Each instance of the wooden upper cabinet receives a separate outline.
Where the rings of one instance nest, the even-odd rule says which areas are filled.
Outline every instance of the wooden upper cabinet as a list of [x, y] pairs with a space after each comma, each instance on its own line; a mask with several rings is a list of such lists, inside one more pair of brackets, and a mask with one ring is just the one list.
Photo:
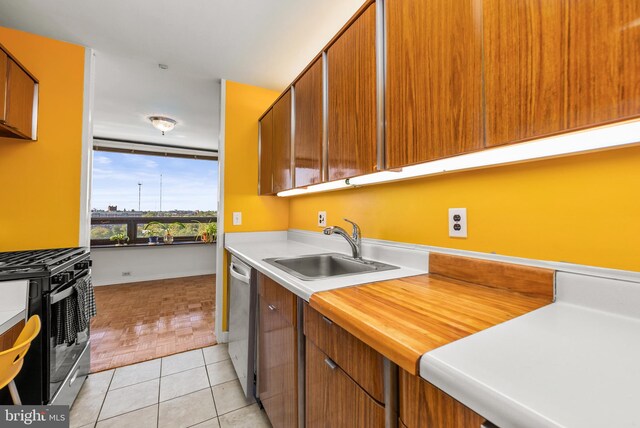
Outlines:
[[269, 195], [273, 194], [273, 169], [272, 165], [273, 149], [273, 110], [269, 110], [260, 121], [260, 141], [259, 164], [259, 195]]
[[1, 49], [0, 51], [0, 137], [6, 137], [32, 140], [36, 138], [35, 131], [36, 127], [34, 120], [37, 116], [37, 80], [30, 75], [10, 54]]
[[371, 4], [350, 25], [327, 50], [328, 74], [328, 175], [329, 181], [375, 172], [377, 167], [376, 106], [376, 61], [375, 38], [376, 17], [375, 4]]
[[306, 186], [322, 182], [322, 163], [323, 149], [322, 145], [323, 129], [322, 113], [323, 103], [323, 70], [322, 59], [318, 58], [297, 81], [294, 85], [295, 91], [295, 133], [294, 154], [295, 180], [294, 187]]
[[448, 0], [386, 0], [387, 43], [386, 108], [386, 167], [395, 168], [481, 149], [484, 145], [482, 98], [482, 4], [476, 0], [460, 0], [452, 2]]
[[27, 138], [32, 140], [33, 134], [33, 116], [35, 89], [35, 82], [14, 60], [8, 59], [8, 81], [6, 109], [6, 124], [8, 125]]
[[520, 141], [623, 119], [640, 115], [640, 58], [633, 54], [640, 51], [640, 28], [631, 24], [640, 18], [640, 2], [617, 0], [607, 2], [562, 0], [554, 1], [520, 0], [483, 0], [487, 145], [492, 146]]
[[273, 176], [273, 192], [276, 193], [281, 191], [290, 189], [292, 187], [291, 166], [291, 90], [289, 90], [273, 105], [273, 149], [272, 154]]
[[8, 67], [8, 56], [4, 51], [0, 50], [0, 123], [4, 123], [6, 120], [6, 93], [7, 89]]

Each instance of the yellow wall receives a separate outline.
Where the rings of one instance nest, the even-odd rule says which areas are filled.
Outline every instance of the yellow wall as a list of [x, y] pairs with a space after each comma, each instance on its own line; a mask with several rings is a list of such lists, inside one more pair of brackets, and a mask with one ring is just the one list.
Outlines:
[[0, 138], [0, 251], [77, 246], [79, 237], [79, 217], [84, 73], [84, 48], [23, 32], [0, 27], [0, 43], [16, 57], [39, 81], [39, 102], [38, 141], [34, 142]]
[[[261, 197], [257, 195], [258, 179], [258, 119], [277, 97], [279, 92], [234, 82], [226, 81], [225, 158], [224, 203], [225, 232], [238, 232], [284, 230], [288, 228], [289, 201], [275, 197]], [[226, 268], [220, 269], [224, 275], [223, 300], [223, 330], [227, 330], [227, 291]], [[232, 212], [242, 211], [242, 226], [232, 226]], [[227, 266], [226, 251], [224, 265]]]
[[[415, 180], [321, 194], [291, 198], [289, 227], [317, 231], [317, 211], [326, 209], [328, 225], [346, 225], [341, 218], [347, 217], [361, 224], [364, 237], [374, 238], [556, 261], [561, 261], [612, 268], [640, 271], [640, 146], [530, 163], [457, 173]], [[448, 207], [466, 207], [468, 215], [468, 239], [448, 238]]]
[[[241, 232], [275, 230], [286, 230], [288, 226], [288, 201], [274, 197], [261, 197], [257, 195], [258, 181], [258, 119], [280, 94], [274, 91], [229, 81], [226, 87], [225, 159], [225, 232]], [[232, 212], [242, 211], [242, 226], [232, 226]]]

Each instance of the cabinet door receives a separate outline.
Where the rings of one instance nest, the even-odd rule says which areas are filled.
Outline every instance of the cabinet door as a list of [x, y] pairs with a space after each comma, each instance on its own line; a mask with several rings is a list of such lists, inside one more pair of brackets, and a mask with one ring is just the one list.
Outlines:
[[327, 50], [328, 72], [328, 162], [329, 181], [375, 172], [377, 167], [376, 108], [376, 97], [375, 4], [371, 4]]
[[7, 350], [13, 347], [21, 332], [25, 325], [25, 321], [21, 320], [16, 324], [0, 335], [0, 352]]
[[0, 50], [0, 123], [5, 122], [6, 118], [6, 92], [7, 88], [8, 66], [8, 59], [7, 55], [4, 51]]
[[[292, 294], [261, 274], [259, 288], [258, 367], [258, 392], [263, 405], [273, 427], [278, 428], [297, 427], [297, 353], [296, 328], [289, 320], [287, 304], [281, 306], [275, 302], [282, 301], [282, 295]], [[271, 297], [275, 295], [276, 300]]]
[[357, 427], [384, 427], [384, 408], [369, 396], [339, 367], [328, 357], [317, 348], [311, 341], [306, 340], [306, 428], [321, 427], [331, 428], [342, 427], [346, 428]]
[[640, 58], [629, 53], [640, 51], [640, 32], [633, 25], [640, 17], [640, 3], [635, 1], [615, 0], [604, 2], [594, 0], [576, 1], [568, 0], [548, 1], [526, 0], [483, 0], [485, 82], [487, 145], [492, 146], [519, 141], [618, 120], [640, 115]]
[[273, 153], [272, 157], [273, 173], [273, 192], [275, 193], [292, 188], [291, 173], [291, 92], [289, 89], [276, 103], [273, 108]]
[[481, 149], [484, 145], [482, 98], [482, 20], [481, 3], [476, 0], [460, 0], [452, 2], [448, 0], [387, 0], [386, 4], [387, 46], [386, 105], [386, 167], [394, 168]]
[[269, 110], [260, 121], [260, 156], [259, 163], [259, 195], [268, 195], [273, 194], [273, 170], [272, 166], [273, 146], [273, 110]]
[[6, 124], [18, 132], [25, 137], [31, 139], [33, 136], [33, 115], [35, 88], [35, 83], [31, 77], [19, 66], [12, 60], [12, 59], [8, 58], [8, 79], [6, 103]]
[[382, 355], [318, 312], [305, 303], [304, 308], [304, 332], [307, 339], [312, 342], [325, 354], [340, 366], [342, 370], [372, 397], [380, 403], [384, 403], [383, 359]]
[[294, 159], [295, 171], [294, 175], [295, 183], [294, 187], [300, 187], [320, 183], [322, 179], [322, 158], [323, 154], [322, 147], [323, 128], [322, 115], [323, 94], [322, 71], [322, 59], [317, 59], [311, 66], [299, 79], [294, 85], [295, 91], [295, 130]]
[[458, 428], [479, 427], [485, 422], [484, 418], [440, 390], [428, 382], [403, 370], [399, 370], [399, 397], [400, 419], [404, 426], [409, 428], [430, 427], [439, 427]]

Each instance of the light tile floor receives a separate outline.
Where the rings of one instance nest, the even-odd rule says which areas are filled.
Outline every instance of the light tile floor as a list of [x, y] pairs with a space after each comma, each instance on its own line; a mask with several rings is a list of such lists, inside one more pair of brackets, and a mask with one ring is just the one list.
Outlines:
[[220, 344], [90, 375], [84, 384], [76, 401], [70, 410], [71, 428], [129, 428], [171, 428], [192, 427], [207, 428], [246, 427], [271, 427], [265, 414], [254, 401], [245, 398], [229, 358], [226, 345]]

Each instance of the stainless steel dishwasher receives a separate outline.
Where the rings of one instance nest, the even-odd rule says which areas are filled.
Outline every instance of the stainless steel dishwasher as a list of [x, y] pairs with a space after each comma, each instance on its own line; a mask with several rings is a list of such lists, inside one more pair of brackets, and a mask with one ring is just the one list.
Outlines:
[[229, 337], [228, 350], [232, 362], [245, 395], [249, 398], [255, 395], [254, 381], [256, 349], [256, 324], [257, 302], [257, 276], [256, 271], [232, 255], [230, 266], [229, 311]]

